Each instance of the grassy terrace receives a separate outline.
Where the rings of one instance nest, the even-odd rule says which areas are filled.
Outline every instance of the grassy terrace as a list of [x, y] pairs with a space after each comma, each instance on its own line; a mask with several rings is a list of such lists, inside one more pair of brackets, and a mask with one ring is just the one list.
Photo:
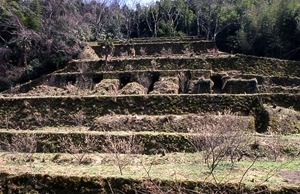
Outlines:
[[[78, 165], [78, 158], [82, 158], [82, 154], [77, 155], [60, 153], [58, 154], [44, 154], [1, 153], [0, 169], [2, 173], [8, 173], [7, 180], [10, 181], [10, 186], [17, 185], [17, 181], [22, 182], [22, 177], [36, 177], [37, 183], [41, 182], [40, 187], [40, 191], [44, 182], [42, 177], [49, 177], [47, 187], [62, 187], [60, 183], [55, 182], [55, 177], [60, 177], [61, 181], [65, 181], [65, 187], [69, 184], [69, 191], [79, 191], [83, 189], [88, 193], [99, 187], [102, 184], [99, 180], [111, 182], [124, 182], [124, 180], [132, 180], [127, 185], [127, 191], [133, 189], [133, 183], [137, 183], [141, 186], [143, 181], [151, 179], [153, 182], [158, 181], [157, 185], [163, 184], [164, 180], [167, 184], [175, 183], [179, 187], [188, 183], [194, 187], [188, 189], [196, 191], [200, 189], [197, 187], [205, 182], [219, 183], [219, 185], [232, 183], [236, 184], [235, 188], [245, 189], [244, 186], [248, 189], [260, 188], [261, 192], [266, 192], [266, 185], [269, 191], [280, 191], [289, 190], [291, 192], [299, 191], [298, 187], [299, 183], [299, 168], [300, 162], [299, 158], [295, 158], [291, 159], [287, 158], [283, 161], [260, 160], [248, 159], [239, 162], [221, 161], [213, 176], [209, 174], [209, 169], [203, 161], [203, 156], [199, 153], [171, 153], [164, 156], [158, 155], [136, 155], [132, 156], [124, 155], [119, 155], [120, 159], [124, 165], [121, 174], [116, 163], [116, 156], [113, 154], [85, 154], [83, 163]], [[119, 190], [126, 192], [125, 188], [120, 185], [115, 187], [115, 192]], [[31, 188], [32, 183], [28, 183], [27, 189]], [[247, 173], [243, 178], [243, 173], [247, 171]], [[242, 185], [237, 185], [240, 181]]]

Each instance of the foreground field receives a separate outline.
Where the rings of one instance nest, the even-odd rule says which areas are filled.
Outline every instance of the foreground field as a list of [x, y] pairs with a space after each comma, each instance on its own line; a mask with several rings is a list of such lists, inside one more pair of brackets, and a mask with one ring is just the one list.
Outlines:
[[[212, 183], [216, 186], [207, 189], [217, 190], [222, 188], [222, 184], [230, 185], [231, 184], [235, 185], [232, 191], [237, 192], [244, 190], [254, 190], [260, 188], [260, 193], [271, 192], [278, 192], [288, 189], [300, 192], [298, 186], [300, 182], [300, 173], [299, 168], [300, 162], [299, 158], [285, 158], [285, 160], [273, 161], [261, 159], [254, 160], [249, 158], [239, 162], [221, 161], [212, 174], [210, 174], [210, 170], [203, 161], [203, 156], [198, 153], [172, 153], [164, 155], [154, 155], [150, 156], [144, 155], [136, 155], [128, 157], [127, 155], [119, 155], [119, 160], [123, 162], [122, 176], [116, 161], [116, 156], [112, 154], [78, 154], [74, 155], [70, 154], [21, 154], [1, 153], [2, 160], [0, 169], [3, 174], [7, 173], [6, 177], [2, 177], [2, 183], [8, 184], [4, 189], [11, 192], [21, 191], [40, 192], [48, 189], [52, 187], [62, 187], [61, 183], [53, 181], [57, 177], [64, 177], [60, 179], [72, 179], [73, 183], [73, 187], [64, 188], [71, 192], [88, 192], [92, 193], [97, 191], [94, 185], [97, 178], [105, 180], [109, 182], [109, 179], [119, 179], [119, 187], [107, 188], [107, 192], [118, 193], [133, 191], [139, 187], [134, 188], [134, 184], [130, 185], [123, 184], [121, 180], [134, 180], [135, 184], [140, 183], [141, 193], [143, 188], [143, 182], [147, 181], [157, 188], [152, 190], [149, 188], [148, 193], [155, 193], [158, 189], [162, 191], [166, 189], [166, 186], [160, 187], [163, 182], [170, 184], [168, 190], [173, 190], [176, 192], [187, 190], [188, 193], [194, 193], [198, 191], [197, 184]], [[31, 181], [25, 186], [21, 185], [23, 176], [32, 176]], [[38, 180], [42, 176], [48, 176], [48, 185], [43, 184], [44, 179]], [[190, 188], [180, 187], [188, 183], [196, 187]], [[78, 158], [84, 157], [82, 163], [78, 165]], [[102, 183], [98, 183], [98, 190]], [[222, 190], [225, 192], [230, 192], [230, 190]], [[85, 178], [86, 182], [81, 181]]]
[[[12, 152], [2, 152], [0, 164], [2, 191], [6, 193], [25, 192], [50, 192], [59, 193], [65, 191], [79, 193], [187, 193], [209, 192], [234, 193], [254, 192], [263, 193], [282, 193], [286, 192], [295, 193], [300, 191], [298, 186], [300, 181], [299, 135], [278, 136], [242, 133], [248, 140], [244, 143], [245, 139], [236, 136], [223, 138], [217, 134], [212, 138], [206, 136], [203, 141], [209, 144], [196, 147], [200, 140], [193, 137], [189, 141], [196, 149], [192, 152], [168, 152], [167, 148], [150, 155], [141, 154], [137, 148], [128, 141], [123, 141], [115, 137], [129, 135], [129, 132], [104, 133], [110, 137], [101, 141], [105, 146], [104, 153], [91, 150], [72, 143], [60, 153], [36, 153], [36, 144], [31, 138], [6, 146]], [[71, 135], [65, 132], [77, 131], [68, 127], [58, 133]], [[48, 134], [59, 130], [47, 128]], [[34, 130], [29, 134], [39, 134], [41, 130]], [[17, 153], [18, 149], [33, 153]], [[93, 132], [94, 135], [101, 135], [105, 132]], [[5, 145], [1, 143], [3, 150]], [[5, 133], [4, 129], [1, 133]]]

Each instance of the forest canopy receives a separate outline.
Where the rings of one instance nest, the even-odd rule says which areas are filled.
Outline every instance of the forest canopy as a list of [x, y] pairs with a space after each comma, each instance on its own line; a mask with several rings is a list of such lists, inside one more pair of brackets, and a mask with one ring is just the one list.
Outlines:
[[162, 0], [142, 5], [137, 3], [129, 5], [117, 0], [0, 0], [0, 90], [4, 90], [15, 84], [29, 80], [62, 67], [70, 60], [77, 57], [84, 47], [84, 42], [102, 40], [110, 38], [121, 39], [127, 39], [145, 37], [156, 37], [197, 36], [207, 40], [216, 41], [219, 49], [229, 52], [237, 52], [254, 55], [299, 60], [300, 38], [300, 0]]

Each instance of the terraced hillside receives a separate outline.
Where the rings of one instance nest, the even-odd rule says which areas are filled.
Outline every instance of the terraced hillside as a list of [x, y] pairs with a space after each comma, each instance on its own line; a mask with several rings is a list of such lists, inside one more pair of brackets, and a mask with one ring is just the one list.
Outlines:
[[213, 43], [194, 38], [187, 37], [182, 39], [140, 39], [127, 42], [116, 41], [109, 43], [89, 43], [87, 50], [93, 58], [70, 62], [66, 68], [14, 88], [0, 94], [0, 173], [0, 190], [4, 193], [60, 193], [64, 192], [77, 193], [262, 193], [300, 193], [299, 143], [300, 123], [300, 62], [223, 53], [218, 52]]

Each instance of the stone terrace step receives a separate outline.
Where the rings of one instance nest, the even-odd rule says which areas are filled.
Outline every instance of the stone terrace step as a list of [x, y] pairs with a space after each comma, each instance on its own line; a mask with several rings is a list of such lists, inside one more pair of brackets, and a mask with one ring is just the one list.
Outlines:
[[80, 78], [80, 76], [85, 76], [88, 80], [95, 84], [99, 83], [104, 79], [118, 79], [122, 86], [122, 87], [131, 82], [137, 82], [143, 85], [142, 81], [147, 81], [152, 84], [157, 81], [162, 77], [177, 77], [181, 74], [187, 78], [185, 79], [197, 79], [199, 78], [210, 79], [211, 74], [211, 70], [204, 70], [201, 69], [197, 70], [159, 70], [147, 71], [143, 70], [121, 71], [109, 71], [103, 72], [87, 73], [81, 74], [83, 73], [60, 73], [52, 74], [48, 81], [47, 85], [54, 86], [65, 86], [70, 82], [74, 85]]
[[89, 72], [115, 71], [134, 70], [167, 70], [190, 69], [210, 69], [210, 65], [205, 61], [206, 57], [202, 56], [189, 57], [187, 56], [172, 56], [151, 57], [149, 56], [141, 57], [113, 58], [109, 58], [107, 63], [109, 64], [107, 65], [105, 59], [95, 60], [74, 60], [68, 63], [67, 67], [61, 71], [65, 72], [78, 72], [82, 71]]
[[218, 115], [205, 114], [171, 115], [106, 115], [99, 117], [95, 118], [94, 124], [91, 126], [90, 130], [95, 131], [128, 131], [126, 130], [135, 131], [143, 131], [166, 132], [181, 132], [188, 133], [201, 132], [206, 126], [204, 125], [216, 125], [222, 123], [225, 125], [229, 123], [233, 125], [231, 126], [237, 125], [245, 130], [255, 132], [255, 121], [253, 116], [242, 116], [226, 114], [221, 115], [221, 113]]
[[[191, 54], [200, 54], [209, 52], [215, 48], [215, 43], [206, 41], [195, 41], [191, 40], [189, 41], [170, 41], [152, 42], [148, 42], [128, 43], [126, 44], [122, 43], [113, 45], [114, 47], [112, 56], [126, 56], [147, 55], [163, 55], [180, 54], [184, 54], [188, 52]], [[105, 45], [105, 43], [100, 43], [97, 45], [91, 45], [91, 47], [99, 57], [103, 57], [103, 48]]]
[[[188, 36], [184, 37], [177, 37], [171, 38], [165, 37], [147, 38], [135, 38], [128, 40], [117, 39], [113, 39], [112, 42], [114, 44], [122, 44], [127, 45], [125, 44], [141, 43], [158, 42], [184, 42], [197, 41], [201, 41], [205, 42], [205, 41], [203, 38], [199, 38], [194, 36]], [[96, 46], [100, 44], [106, 42], [104, 41], [100, 41], [96, 42], [87, 42], [88, 45], [92, 46]], [[206, 41], [207, 42], [212, 42], [210, 41]]]
[[[82, 90], [91, 90], [85, 94], [94, 94], [95, 85], [96, 85], [103, 80], [108, 83], [108, 79], [114, 79], [110, 82], [116, 82], [115, 78], [118, 80], [115, 86], [117, 90], [122, 89], [127, 83], [136, 82], [146, 89], [146, 93], [152, 92], [154, 83], [163, 79], [172, 77], [174, 82], [180, 90], [177, 91], [180, 93], [227, 93], [231, 94], [246, 93], [299, 93], [300, 77], [282, 76], [266, 76], [255, 74], [244, 74], [240, 71], [232, 71], [214, 72], [210, 70], [198, 69], [190, 70], [184, 69], [180, 70], [150, 70], [114, 71], [79, 73], [75, 72], [67, 73], [55, 73], [21, 85], [3, 93], [25, 93], [21, 96], [27, 95], [32, 96], [32, 92], [28, 93], [29, 91], [37, 90], [37, 88], [51, 86], [58, 87], [67, 91], [62, 92], [52, 95], [63, 95], [63, 93], [68, 94], [67, 87], [68, 84], [72, 84], [74, 89], [78, 88], [78, 94], [82, 93]], [[49, 92], [45, 91], [40, 95], [45, 95], [51, 92], [49, 87]], [[115, 94], [121, 94], [120, 91]], [[185, 91], [181, 89], [185, 87]]]
[[[182, 114], [208, 112], [214, 112], [228, 110], [235, 112], [241, 112], [245, 115], [249, 114], [251, 110], [261, 107], [259, 100], [260, 98], [264, 99], [264, 96], [256, 95], [131, 95], [125, 96], [87, 96], [43, 97], [26, 97], [0, 98], [0, 126], [3, 127], [15, 128], [17, 126], [21, 128], [26, 128], [30, 126], [39, 126], [39, 123], [46, 125], [58, 126], [61, 125], [74, 125], [76, 120], [76, 115], [80, 112], [85, 118], [84, 123], [90, 125], [95, 117], [112, 113], [121, 114], [144, 114], [151, 115], [174, 114]], [[298, 96], [292, 96], [280, 95], [274, 103], [279, 102], [284, 98], [294, 105], [294, 101], [298, 100]], [[10, 121], [16, 121], [12, 124]]]
[[92, 126], [95, 118], [109, 114], [135, 114], [144, 115], [183, 114], [215, 113], [228, 111], [234, 113], [239, 113], [242, 115], [255, 115], [256, 130], [260, 131], [267, 127], [264, 123], [266, 120], [264, 109], [262, 103], [271, 104], [283, 107], [293, 107], [296, 111], [300, 111], [300, 95], [296, 94], [264, 94], [242, 95], [213, 95], [206, 95], [134, 95], [112, 96], [92, 96], [36, 97], [4, 97], [0, 98], [0, 128], [33, 129], [42, 126], [75, 126], [79, 124], [87, 126]]
[[187, 69], [191, 70], [196, 69], [202, 69], [211, 70], [215, 72], [230, 71], [234, 70], [242, 72], [244, 74], [248, 74], [278, 77], [300, 77], [300, 61], [291, 61], [268, 58], [241, 55], [236, 55], [213, 56], [211, 55], [190, 57], [188, 56], [181, 56], [155, 57], [131, 58], [121, 59], [115, 58], [109, 59], [107, 67], [105, 64], [105, 60], [76, 60], [69, 63], [66, 68], [61, 71], [67, 72], [92, 72], [113, 71], [146, 70], [172, 70]]
[[47, 130], [0, 130], [0, 141], [2, 142], [0, 146], [1, 150], [12, 152], [24, 152], [28, 153], [32, 152], [37, 153], [87, 153], [93, 152], [104, 153], [109, 151], [105, 148], [112, 146], [130, 146], [130, 149], [135, 149], [137, 154], [157, 154], [160, 152], [194, 152], [195, 148], [191, 143], [192, 138], [196, 135], [199, 136], [199, 142], [201, 138], [201, 134], [185, 133], [166, 133], [162, 132], [158, 133], [152, 132], [127, 132], [129, 131], [122, 132], [118, 131], [114, 132], [81, 131], [75, 131], [65, 130], [62, 128], [47, 128]]
[[[202, 143], [210, 140], [206, 138], [218, 138], [225, 137], [232, 138], [232, 140], [237, 141], [239, 137], [244, 138], [246, 137], [245, 141], [249, 139], [248, 149], [250, 149], [251, 143], [258, 141], [262, 149], [269, 146], [265, 142], [275, 142], [279, 140], [275, 136], [265, 137], [254, 137], [254, 134], [249, 131], [243, 131], [239, 128], [235, 129], [230, 128], [230, 124], [228, 123], [221, 129], [216, 128], [216, 130], [210, 129], [209, 133], [206, 132], [208, 131], [184, 133], [154, 132], [150, 132], [144, 131], [140, 132], [122, 131], [101, 132], [95, 131], [87, 131], [83, 128], [42, 128], [38, 130], [12, 130], [0, 129], [0, 150], [3, 152], [12, 152], [16, 153], [20, 152], [27, 153], [67, 153], [74, 154], [97, 153], [112, 153], [116, 152], [125, 154], [128, 150], [132, 152], [127, 154], [162, 154], [176, 152], [180, 152], [191, 153], [201, 149], [206, 145]], [[295, 136], [294, 139], [288, 138], [286, 140], [282, 139], [282, 145], [288, 145], [293, 144], [299, 152], [299, 137]], [[219, 133], [215, 131], [220, 130]]]

